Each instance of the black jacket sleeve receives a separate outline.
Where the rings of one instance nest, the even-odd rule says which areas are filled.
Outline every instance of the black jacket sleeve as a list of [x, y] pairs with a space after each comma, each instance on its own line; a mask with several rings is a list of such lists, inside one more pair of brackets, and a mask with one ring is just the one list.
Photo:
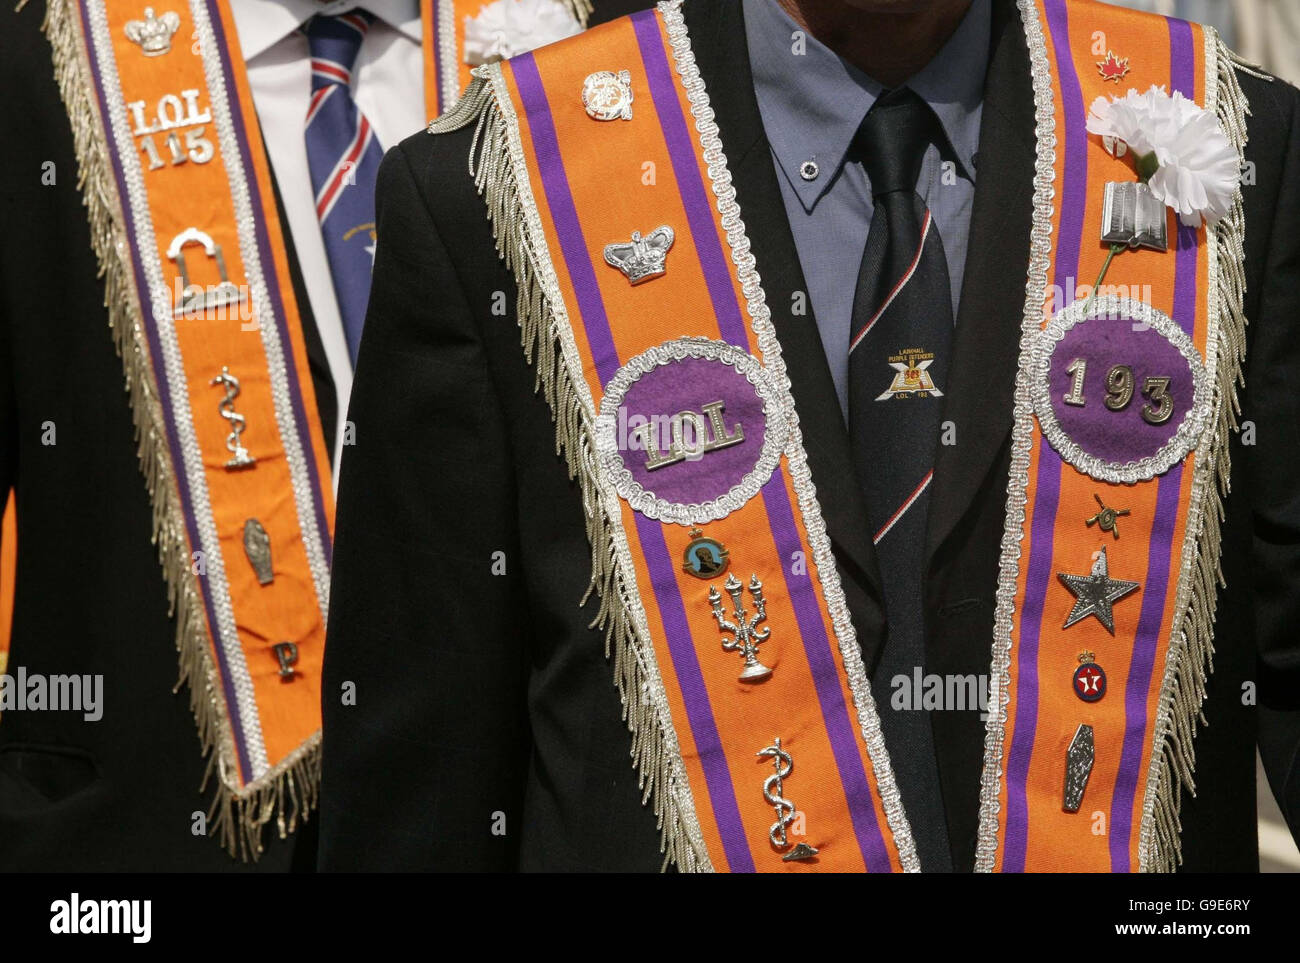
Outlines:
[[1277, 81], [1260, 91], [1251, 107], [1256, 116], [1276, 116], [1284, 130], [1286, 147], [1256, 313], [1250, 320], [1253, 338], [1247, 360], [1246, 417], [1255, 436], [1240, 447], [1252, 496], [1253, 520], [1252, 581], [1258, 648], [1259, 748], [1269, 781], [1294, 836], [1300, 840], [1300, 634], [1300, 437], [1300, 94], [1291, 86]]
[[529, 747], [525, 692], [529, 659], [528, 612], [518, 580], [515, 482], [504, 418], [493, 387], [475, 314], [447, 251], [456, 239], [440, 237], [407, 148], [401, 144], [386, 155], [378, 179], [377, 248], [370, 305], [351, 398], [341, 475], [330, 617], [323, 686], [322, 870], [501, 870], [514, 868]]

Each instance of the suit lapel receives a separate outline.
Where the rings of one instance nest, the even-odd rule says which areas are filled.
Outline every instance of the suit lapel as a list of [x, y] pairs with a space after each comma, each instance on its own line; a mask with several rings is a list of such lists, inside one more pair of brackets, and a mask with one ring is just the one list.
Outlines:
[[883, 640], [884, 620], [880, 574], [867, 523], [864, 500], [852, 464], [849, 439], [811, 306], [801, 317], [792, 313], [793, 294], [808, 291], [776, 178], [776, 171], [754, 92], [740, 0], [696, 0], [683, 6], [694, 53], [716, 116], [737, 195], [798, 408], [803, 442], [867, 667], [873, 667]]
[[955, 427], [955, 438], [937, 448], [926, 540], [927, 559], [932, 559], [980, 492], [1010, 432], [1032, 220], [1033, 179], [1035, 174], [1034, 106], [1027, 48], [1019, 13], [1009, 0], [995, 2], [992, 47], [980, 130], [979, 165], [969, 238], [969, 247], [955, 332], [953, 356], [942, 419]]

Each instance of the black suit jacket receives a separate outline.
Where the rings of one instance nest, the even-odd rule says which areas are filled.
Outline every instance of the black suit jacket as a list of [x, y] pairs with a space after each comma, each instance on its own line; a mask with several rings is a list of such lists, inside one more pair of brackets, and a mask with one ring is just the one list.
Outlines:
[[[327, 650], [321, 864], [325, 868], [657, 870], [662, 864], [654, 816], [642, 803], [602, 635], [588, 628], [595, 604], [579, 609], [591, 565], [580, 496], [555, 451], [552, 418], [521, 348], [515, 318], [494, 313], [500, 291], [513, 312], [515, 282], [495, 256], [485, 208], [464, 171], [474, 126], [455, 133], [413, 136], [387, 155], [379, 180], [379, 257], [349, 416], [357, 425], [357, 446], [345, 453]], [[1300, 116], [1300, 94], [1291, 86], [1240, 75], [1252, 109], [1248, 155], [1256, 183], [1246, 189], [1249, 354], [1243, 416], [1255, 425], [1255, 445], [1233, 444], [1233, 492], [1227, 503], [1215, 670], [1196, 747], [1199, 796], [1183, 795], [1185, 869], [1256, 869], [1254, 755], [1258, 722], [1265, 761], [1293, 828], [1300, 826], [1300, 777], [1295, 766], [1300, 648], [1286, 629], [1300, 612], [1300, 487], [1292, 458], [1300, 427]], [[1035, 143], [1028, 54], [1018, 12], [1007, 0], [997, 2], [968, 259], [944, 418], [956, 422], [960, 444], [939, 448], [927, 535], [927, 672], [978, 675], [988, 673], [999, 548], [1005, 508], [1012, 402], [1028, 252]], [[875, 664], [885, 634], [880, 579], [846, 433], [815, 322], [788, 314], [792, 292], [806, 290], [753, 91], [739, 0], [687, 0], [684, 10], [789, 370], [814, 478], [867, 666]], [[974, 711], [934, 713], [933, 721], [954, 867], [972, 867], [985, 726]], [[336, 695], [345, 680], [357, 684], [357, 705], [343, 706]]]
[[[200, 792], [206, 766], [185, 691], [177, 692], [175, 630], [151, 533], [151, 510], [139, 463], [121, 362], [115, 351], [82, 200], [69, 120], [55, 85], [49, 44], [40, 31], [45, 4], [32, 1], [20, 13], [0, 12], [0, 126], [7, 138], [0, 160], [0, 372], [0, 492], [16, 488], [19, 550], [10, 672], [103, 674], [103, 718], [93, 723], [67, 712], [9, 712], [0, 717], [0, 870], [233, 870], [251, 868], [231, 858], [214, 839], [191, 835], [192, 813], [207, 810], [212, 792]], [[332, 447], [337, 414], [335, 390], [288, 237], [290, 265], [325, 439]], [[270, 871], [315, 865], [315, 817], [287, 845], [266, 830], [267, 851], [254, 869]], [[594, 19], [609, 19], [633, 8], [626, 0], [606, 0]], [[42, 443], [47, 424], [53, 424], [56, 444]], [[53, 163], [54, 185], [43, 184], [46, 163]]]

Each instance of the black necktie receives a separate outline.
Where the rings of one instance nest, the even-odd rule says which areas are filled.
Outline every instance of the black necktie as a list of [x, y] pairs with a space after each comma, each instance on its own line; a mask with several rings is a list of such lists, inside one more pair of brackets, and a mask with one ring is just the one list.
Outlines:
[[880, 562], [889, 632], [872, 684], [903, 801], [910, 818], [924, 870], [952, 869], [928, 712], [921, 709], [922, 690], [912, 691], [912, 709], [892, 709], [896, 678], [903, 677], [910, 692], [923, 672], [925, 631], [922, 594], [925, 524], [953, 327], [951, 290], [942, 242], [926, 204], [915, 190], [927, 147], [944, 143], [936, 116], [922, 99], [905, 87], [884, 93], [866, 116], [853, 142], [854, 154], [866, 168], [875, 204], [854, 296], [849, 365], [849, 424], [856, 469], [866, 496], [868, 519]]

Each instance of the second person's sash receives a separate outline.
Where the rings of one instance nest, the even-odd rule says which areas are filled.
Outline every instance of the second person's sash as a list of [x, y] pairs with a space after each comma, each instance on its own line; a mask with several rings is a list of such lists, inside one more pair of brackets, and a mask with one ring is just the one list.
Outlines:
[[789, 382], [679, 5], [671, 3], [592, 30], [584, 37], [486, 68], [456, 109], [431, 129], [452, 129], [483, 117], [477, 169], [504, 255], [519, 277], [519, 313], [526, 343], [558, 423], [558, 441], [586, 494], [596, 590], [647, 796], [661, 819], [667, 855], [680, 869], [731, 871], [914, 871], [918, 865], [808, 468]]

